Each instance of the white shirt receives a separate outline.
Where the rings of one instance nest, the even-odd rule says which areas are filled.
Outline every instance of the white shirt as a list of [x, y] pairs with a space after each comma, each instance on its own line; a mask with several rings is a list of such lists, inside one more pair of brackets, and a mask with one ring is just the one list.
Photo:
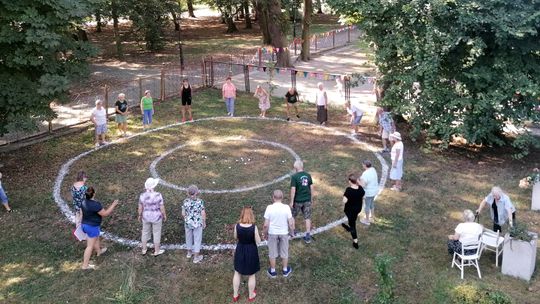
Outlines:
[[[402, 141], [398, 141], [394, 143], [391, 150], [391, 157], [392, 161], [396, 160], [399, 161], [403, 160], [403, 154], [404, 146]], [[397, 152], [398, 148], [400, 150], [398, 156]]]
[[364, 113], [358, 106], [359, 105], [351, 104], [351, 111], [353, 114], [354, 112], [356, 116], [363, 116], [363, 112]]
[[275, 235], [286, 235], [289, 233], [288, 228], [288, 220], [292, 218], [292, 214], [291, 210], [289, 206], [280, 202], [268, 205], [266, 209], [264, 214], [264, 218], [269, 221], [269, 227], [268, 234]]
[[360, 179], [364, 182], [365, 186], [363, 187], [365, 191], [365, 197], [372, 197], [376, 196], [379, 190], [378, 179], [377, 170], [376, 172], [375, 168], [371, 167], [364, 171], [361, 176]]
[[100, 111], [96, 108], [95, 107], [92, 113], [92, 114], [95, 118], [96, 124], [99, 125], [103, 125], [107, 123], [106, 112], [105, 108], [103, 106]]
[[326, 93], [325, 90], [318, 90], [316, 94], [316, 102], [318, 106], [323, 106], [327, 105], [326, 99], [325, 97]]
[[483, 232], [483, 228], [480, 224], [473, 222], [468, 222], [464, 223], [460, 223], [455, 229], [455, 232], [460, 235], [459, 240], [461, 243], [478, 241], [479, 237], [482, 233]]

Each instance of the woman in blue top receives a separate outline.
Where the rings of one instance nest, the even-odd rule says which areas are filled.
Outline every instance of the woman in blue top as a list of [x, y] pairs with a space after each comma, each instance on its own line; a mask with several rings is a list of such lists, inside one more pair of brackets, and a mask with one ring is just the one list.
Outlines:
[[102, 220], [102, 218], [110, 215], [119, 202], [116, 200], [105, 210], [100, 202], [94, 200], [95, 196], [95, 191], [93, 187], [89, 187], [85, 193], [86, 199], [81, 205], [82, 215], [82, 231], [87, 234], [87, 246], [84, 252], [82, 269], [84, 270], [96, 268], [94, 265], [89, 265], [90, 258], [94, 249], [98, 256], [104, 253], [107, 249], [106, 247], [102, 248], [100, 246], [100, 242], [99, 238], [100, 234], [100, 227]]

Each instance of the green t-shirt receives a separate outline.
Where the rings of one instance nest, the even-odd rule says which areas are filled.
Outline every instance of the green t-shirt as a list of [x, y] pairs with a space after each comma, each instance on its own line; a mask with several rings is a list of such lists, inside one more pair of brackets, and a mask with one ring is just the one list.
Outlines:
[[295, 192], [294, 202], [303, 203], [311, 201], [311, 185], [313, 184], [311, 176], [306, 172], [302, 171], [294, 174], [291, 178], [291, 187], [295, 187], [296, 191]]
[[153, 109], [153, 99], [150, 97], [145, 97], [147, 96], [143, 97], [142, 97], [141, 101], [143, 105], [143, 110], [149, 110]]

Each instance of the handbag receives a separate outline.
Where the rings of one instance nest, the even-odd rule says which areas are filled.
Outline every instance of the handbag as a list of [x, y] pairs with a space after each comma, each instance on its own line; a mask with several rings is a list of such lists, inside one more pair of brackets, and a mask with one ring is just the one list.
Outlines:
[[78, 224], [73, 232], [74, 237], [79, 241], [82, 241], [87, 239], [87, 234], [83, 231], [82, 227], [83, 226], [79, 224], [79, 226]]

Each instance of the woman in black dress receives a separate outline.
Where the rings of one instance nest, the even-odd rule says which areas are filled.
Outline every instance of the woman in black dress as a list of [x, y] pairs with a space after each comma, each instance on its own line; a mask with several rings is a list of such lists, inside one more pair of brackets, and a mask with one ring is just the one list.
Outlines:
[[237, 302], [239, 299], [239, 287], [242, 275], [248, 275], [248, 287], [249, 291], [248, 302], [254, 301], [256, 296], [255, 288], [256, 284], [256, 279], [255, 275], [260, 269], [259, 258], [257, 244], [261, 242], [260, 236], [257, 228], [255, 224], [255, 218], [251, 207], [243, 207], [239, 220], [235, 227], [234, 232], [235, 238], [238, 241], [236, 247], [234, 258], [234, 266], [235, 272], [233, 278], [233, 302]]
[[184, 79], [182, 84], [181, 93], [181, 97], [182, 109], [181, 107], [182, 115], [182, 122], [186, 121], [185, 115], [187, 110], [187, 113], [188, 111], [190, 121], [193, 121], [191, 105], [192, 101], [192, 92], [191, 87], [187, 79]]
[[359, 248], [357, 236], [356, 223], [359, 213], [361, 212], [363, 199], [365, 192], [363, 188], [358, 184], [358, 176], [355, 174], [350, 174], [348, 177], [349, 185], [346, 189], [343, 198], [344, 208], [344, 212], [347, 217], [348, 221], [348, 225], [342, 223], [343, 228], [350, 232], [353, 239], [353, 247], [357, 249]]

